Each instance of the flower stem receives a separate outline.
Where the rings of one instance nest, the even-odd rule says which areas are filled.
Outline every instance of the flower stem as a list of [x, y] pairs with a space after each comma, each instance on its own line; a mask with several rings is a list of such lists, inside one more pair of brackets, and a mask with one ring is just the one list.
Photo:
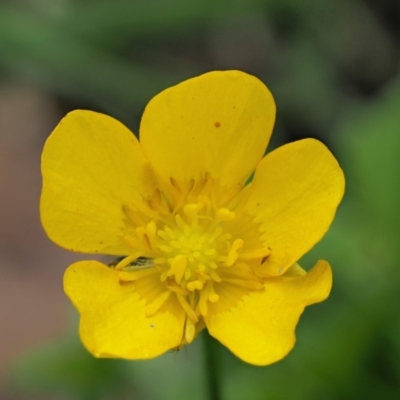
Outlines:
[[209, 335], [208, 331], [204, 330], [203, 334], [205, 353], [205, 358], [204, 362], [205, 370], [205, 376], [207, 381], [208, 387], [208, 400], [221, 400], [221, 396], [220, 387], [218, 358], [217, 353], [218, 347], [218, 343]]

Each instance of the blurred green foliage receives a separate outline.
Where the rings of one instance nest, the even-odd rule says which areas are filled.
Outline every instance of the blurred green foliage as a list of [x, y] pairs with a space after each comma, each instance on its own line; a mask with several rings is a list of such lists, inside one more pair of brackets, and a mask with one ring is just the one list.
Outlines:
[[[400, 8], [395, 0], [382, 2], [352, 1], [237, 0], [227, 1], [142, 0], [122, 1], [41, 0], [0, 2], [0, 82], [10, 79], [28, 81], [51, 93], [65, 111], [75, 108], [89, 108], [109, 113], [122, 120], [136, 131], [143, 107], [153, 95], [174, 83], [208, 70], [238, 68], [257, 75], [270, 87], [277, 100], [278, 116], [272, 147], [288, 141], [309, 136], [318, 137], [329, 145], [344, 168], [347, 179], [347, 195], [327, 236], [301, 262], [307, 269], [319, 258], [329, 259], [333, 267], [335, 283], [331, 298], [326, 302], [308, 309], [299, 324], [297, 346], [287, 358], [271, 367], [259, 368], [242, 363], [222, 347], [218, 348], [223, 399], [297, 399], [400, 399], [400, 274], [398, 269], [400, 212], [399, 158], [397, 152], [400, 148], [400, 80], [398, 69]], [[202, 340], [177, 353], [168, 354], [156, 360], [139, 362], [94, 359], [79, 345], [75, 329], [66, 339], [34, 350], [16, 363], [11, 384], [15, 392], [51, 398], [61, 394], [67, 399], [207, 399], [202, 366]]]

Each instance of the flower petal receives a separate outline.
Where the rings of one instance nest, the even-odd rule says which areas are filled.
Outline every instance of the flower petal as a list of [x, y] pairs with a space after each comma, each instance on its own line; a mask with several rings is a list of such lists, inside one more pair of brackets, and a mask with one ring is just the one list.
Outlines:
[[89, 111], [78, 110], [68, 114], [55, 129], [46, 142], [42, 156], [43, 189], [41, 199], [41, 219], [48, 236], [59, 245], [73, 251], [92, 253], [100, 252], [119, 255], [128, 254], [131, 249], [122, 239], [126, 216], [122, 208], [134, 199], [146, 196], [152, 191], [154, 186], [148, 163], [142, 152], [137, 138], [122, 124], [109, 116]]
[[268, 279], [265, 284], [265, 290], [261, 292], [254, 292], [243, 298], [239, 305], [226, 312], [211, 314], [206, 319], [206, 324], [210, 334], [231, 350], [236, 356], [249, 363], [256, 365], [268, 365], [281, 359], [293, 348], [295, 341], [295, 328], [304, 309], [308, 305], [324, 300], [329, 294], [332, 282], [331, 268], [326, 261], [319, 261], [309, 273], [292, 277], [279, 277]]
[[71, 265], [67, 270], [64, 277], [64, 290], [81, 314], [80, 329], [81, 340], [87, 349], [94, 355], [98, 357], [113, 357], [131, 359], [146, 359], [156, 357], [181, 344], [185, 317], [183, 311], [178, 315], [174, 315], [168, 312], [159, 312], [152, 316], [146, 316], [145, 303], [135, 291], [133, 283], [119, 283], [118, 272], [96, 261], [82, 261]]
[[213, 178], [219, 178], [222, 185], [230, 185], [240, 183], [250, 175], [263, 155], [271, 134], [275, 118], [275, 104], [271, 94], [265, 85], [257, 78], [239, 71], [215, 71], [183, 82], [160, 93], [149, 102], [142, 117], [140, 128], [140, 139], [146, 154], [157, 173], [165, 182], [169, 182], [171, 177], [178, 181], [186, 181], [203, 178], [206, 174]]
[[258, 166], [250, 189], [249, 200], [246, 206], [246, 211], [255, 216], [257, 221], [261, 223], [262, 238], [271, 250], [271, 254], [263, 265], [266, 274], [278, 275], [283, 273], [322, 238], [328, 229], [334, 217], [337, 207], [341, 200], [344, 192], [344, 175], [336, 160], [326, 147], [319, 141], [312, 139], [305, 139], [281, 147], [267, 155]]

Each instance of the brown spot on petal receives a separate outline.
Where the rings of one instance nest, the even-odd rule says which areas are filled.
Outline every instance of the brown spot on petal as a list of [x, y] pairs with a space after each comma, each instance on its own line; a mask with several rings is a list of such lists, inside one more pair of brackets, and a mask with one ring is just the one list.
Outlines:
[[218, 128], [221, 126], [221, 123], [217, 121], [217, 122], [214, 123], [214, 125], [217, 129]]
[[265, 262], [268, 258], [268, 256], [266, 256], [262, 258], [261, 263], [262, 264], [266, 263]]

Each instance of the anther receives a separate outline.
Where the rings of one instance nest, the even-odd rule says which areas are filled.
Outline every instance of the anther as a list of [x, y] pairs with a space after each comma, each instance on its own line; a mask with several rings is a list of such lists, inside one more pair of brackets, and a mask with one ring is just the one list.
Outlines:
[[162, 252], [167, 253], [171, 253], [173, 250], [170, 246], [164, 245], [162, 245], [159, 247]]
[[172, 177], [170, 177], [170, 182], [173, 187], [179, 191], [181, 191], [181, 189], [176, 180]]
[[116, 270], [121, 270], [127, 266], [141, 256], [143, 254], [136, 253], [138, 254], [131, 255], [122, 259], [114, 268]]
[[239, 254], [238, 253], [239, 251], [242, 247], [244, 243], [245, 242], [241, 239], [236, 239], [233, 243], [229, 252], [226, 262], [226, 266], [231, 266], [235, 263], [238, 258]]
[[195, 328], [195, 324], [191, 319], [187, 319], [186, 321], [185, 330], [185, 340], [187, 344], [190, 344], [194, 339], [196, 330]]
[[235, 212], [233, 212], [226, 208], [221, 208], [217, 210], [217, 220], [225, 222], [233, 220], [236, 216]]
[[186, 286], [189, 291], [193, 292], [195, 290], [202, 290], [204, 285], [204, 283], [199, 280], [195, 280], [188, 283], [187, 286]]
[[173, 259], [171, 263], [171, 270], [175, 276], [176, 282], [179, 284], [181, 284], [182, 279], [185, 273], [187, 265], [187, 261], [186, 257], [180, 254], [173, 258]]
[[245, 260], [255, 259], [258, 258], [262, 258], [262, 263], [266, 261], [264, 260], [269, 256], [271, 252], [270, 248], [260, 248], [255, 250], [243, 252], [240, 253], [239, 258]]

